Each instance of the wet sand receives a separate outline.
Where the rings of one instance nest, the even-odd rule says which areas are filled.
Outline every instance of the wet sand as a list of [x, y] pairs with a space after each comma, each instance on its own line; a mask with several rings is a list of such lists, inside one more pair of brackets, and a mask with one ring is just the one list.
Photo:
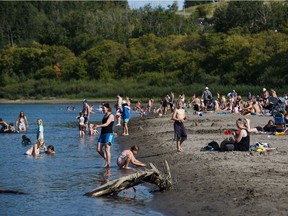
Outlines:
[[[213, 140], [219, 143], [229, 136], [224, 134], [225, 129], [236, 128], [235, 121], [242, 115], [207, 113], [201, 117], [196, 115], [188, 114], [188, 119], [185, 123], [188, 134], [188, 140], [183, 143], [184, 152], [176, 152], [176, 144], [173, 140], [173, 123], [170, 119], [171, 115], [160, 117], [151, 116], [133, 119], [129, 122], [129, 136], [119, 136], [119, 142], [124, 149], [136, 144], [140, 145], [140, 152], [137, 158], [146, 163], [153, 163], [161, 169], [164, 160], [168, 160], [173, 180], [173, 190], [157, 193], [153, 201], [149, 203], [148, 207], [168, 215], [288, 215], [288, 209], [288, 159], [287, 155], [288, 149], [287, 136], [277, 136], [265, 134], [251, 134], [251, 144], [258, 142], [267, 142], [277, 150], [272, 150], [270, 154], [261, 155], [257, 153], [251, 156], [248, 152], [203, 152], [199, 150]], [[247, 116], [251, 121], [251, 127], [263, 126], [273, 117], [263, 116]]]

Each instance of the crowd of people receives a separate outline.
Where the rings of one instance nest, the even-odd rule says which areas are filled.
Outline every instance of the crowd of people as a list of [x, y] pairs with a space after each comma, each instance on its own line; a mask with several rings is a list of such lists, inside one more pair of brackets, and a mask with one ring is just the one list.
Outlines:
[[[99, 135], [97, 142], [97, 152], [105, 161], [104, 167], [111, 167], [111, 148], [114, 143], [114, 138], [116, 134], [114, 130], [114, 122], [116, 122], [115, 127], [122, 126], [123, 129], [122, 136], [129, 136], [129, 129], [128, 124], [131, 117], [131, 110], [138, 112], [140, 118], [147, 114], [155, 114], [159, 116], [170, 114], [173, 122], [174, 130], [174, 139], [176, 143], [176, 148], [179, 152], [183, 151], [183, 143], [187, 138], [187, 133], [184, 123], [186, 120], [186, 113], [192, 110], [193, 114], [205, 112], [226, 112], [245, 116], [250, 115], [267, 115], [276, 116], [280, 114], [284, 120], [284, 124], [288, 124], [288, 94], [278, 97], [274, 88], [269, 91], [264, 87], [261, 94], [255, 95], [248, 93], [247, 99], [243, 99], [234, 89], [226, 95], [220, 95], [218, 92], [214, 98], [208, 86], [203, 91], [202, 95], [198, 96], [194, 95], [190, 98], [186, 96], [184, 92], [180, 93], [177, 98], [173, 92], [165, 95], [160, 99], [159, 106], [155, 106], [154, 98], [150, 98], [144, 107], [140, 100], [135, 103], [135, 107], [131, 109], [131, 101], [129, 97], [124, 98], [121, 94], [117, 94], [117, 100], [114, 106], [116, 112], [112, 111], [113, 107], [108, 103], [102, 104], [100, 108], [103, 114], [103, 118], [100, 124], [89, 122], [90, 116], [93, 112], [93, 106], [89, 106], [87, 98], [83, 100], [83, 106], [77, 117], [79, 124], [79, 136], [82, 137], [86, 134], [93, 135]], [[228, 144], [233, 143], [233, 150], [244, 151], [249, 151], [250, 134], [254, 132], [265, 131], [271, 131], [275, 126], [275, 122], [270, 119], [267, 124], [263, 127], [250, 128], [250, 121], [246, 118], [240, 118], [235, 122], [238, 129], [238, 133], [234, 133], [232, 137], [226, 140]], [[46, 147], [44, 140], [44, 128], [42, 119], [37, 119], [37, 133], [36, 143], [31, 146], [26, 152], [27, 155], [32, 155], [36, 156], [40, 154], [40, 149], [43, 148], [47, 154], [55, 154], [54, 145]], [[130, 163], [136, 166], [145, 166], [145, 164], [137, 160], [135, 157], [140, 148], [136, 145], [128, 149], [121, 152], [117, 160], [117, 165], [123, 168], [128, 168]], [[0, 132], [25, 132], [29, 126], [28, 120], [23, 111], [21, 111], [15, 122], [16, 129], [13, 123], [8, 124], [0, 117], [0, 123], [1, 127]], [[23, 134], [22, 139], [22, 145], [27, 146], [32, 144], [31, 140]], [[101, 131], [98, 131], [99, 127]]]

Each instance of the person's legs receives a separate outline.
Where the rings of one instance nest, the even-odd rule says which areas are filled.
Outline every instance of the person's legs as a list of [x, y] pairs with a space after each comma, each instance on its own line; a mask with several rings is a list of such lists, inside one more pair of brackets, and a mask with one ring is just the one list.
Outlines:
[[127, 155], [126, 160], [124, 164], [123, 168], [128, 169], [129, 168], [129, 164], [131, 161], [131, 155]]
[[[99, 143], [98, 142], [97, 151], [101, 157], [103, 157], [105, 161], [106, 161], [108, 161], [106, 159], [107, 157], [103, 150], [103, 148], [105, 144]], [[105, 163], [105, 167], [106, 165], [107, 162]]]
[[110, 143], [107, 143], [105, 146], [106, 158], [104, 158], [106, 161], [105, 167], [109, 167], [111, 162], [111, 158], [110, 147]]
[[123, 124], [123, 135], [128, 135], [128, 124], [129, 123], [125, 122]]
[[179, 140], [177, 140], [176, 143], [177, 147], [177, 151], [180, 152], [184, 151], [183, 150], [181, 146], [182, 142]]

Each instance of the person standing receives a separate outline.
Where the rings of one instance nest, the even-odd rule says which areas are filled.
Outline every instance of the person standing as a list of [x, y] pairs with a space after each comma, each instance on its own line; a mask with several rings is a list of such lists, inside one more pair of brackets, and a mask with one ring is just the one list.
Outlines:
[[122, 111], [123, 127], [123, 135], [129, 135], [128, 130], [128, 123], [130, 119], [130, 105], [129, 107], [126, 101], [123, 101], [122, 107]]
[[115, 106], [116, 110], [117, 121], [117, 125], [115, 126], [121, 126], [121, 118], [120, 118], [122, 111], [122, 106], [123, 96], [121, 94], [117, 94], [117, 101]]
[[212, 94], [207, 86], [206, 88], [205, 86], [205, 90], [203, 92], [202, 97], [204, 100], [204, 105], [206, 109], [208, 103], [209, 103], [212, 98]]
[[85, 120], [82, 110], [80, 113], [79, 111], [79, 116], [78, 116], [75, 118], [79, 120], [79, 136], [82, 137], [85, 135], [86, 126], [85, 125]]
[[37, 126], [38, 124], [37, 131], [37, 140], [41, 140], [39, 139], [43, 140], [44, 143], [44, 128], [42, 119], [37, 119]]
[[177, 103], [177, 107], [174, 112], [172, 116], [171, 120], [174, 120], [174, 139], [176, 142], [177, 146], [177, 150], [178, 152], [182, 152], [183, 151], [182, 146], [183, 142], [187, 139], [187, 135], [185, 127], [183, 122], [186, 120], [185, 110], [183, 107], [184, 103], [180, 100], [178, 100]]
[[17, 126], [19, 131], [26, 131], [26, 129], [28, 126], [28, 122], [27, 118], [24, 113], [25, 112], [21, 111], [16, 121], [16, 126]]
[[[111, 155], [110, 150], [111, 146], [114, 142], [113, 123], [114, 125], [114, 116], [111, 112], [112, 110], [109, 103], [104, 103], [102, 107], [102, 110], [104, 115], [102, 120], [102, 124], [98, 125], [96, 125], [96, 128], [101, 128], [101, 132], [99, 137], [97, 146], [97, 150], [100, 156], [104, 158], [105, 162], [104, 168], [105, 167], [109, 168], [110, 167], [111, 159]], [[103, 151], [103, 147], [104, 149], [106, 151]]]
[[88, 128], [89, 118], [92, 111], [92, 107], [89, 106], [88, 101], [89, 100], [85, 99], [81, 102], [83, 102], [83, 106], [82, 111], [84, 119], [85, 129], [87, 132], [88, 130]]
[[147, 104], [148, 109], [148, 113], [152, 112], [151, 111], [152, 105], [153, 107], [153, 102], [154, 102], [153, 98], [150, 98], [148, 102], [148, 106]]

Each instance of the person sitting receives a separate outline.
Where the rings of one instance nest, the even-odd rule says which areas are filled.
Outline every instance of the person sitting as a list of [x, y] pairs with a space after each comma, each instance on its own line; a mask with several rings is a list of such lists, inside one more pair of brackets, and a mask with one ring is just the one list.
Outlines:
[[131, 163], [136, 166], [145, 167], [146, 165], [135, 158], [135, 155], [138, 153], [139, 149], [139, 148], [136, 144], [129, 149], [122, 151], [122, 152], [117, 159], [117, 164], [119, 167], [120, 168], [129, 169], [129, 163]]
[[55, 154], [54, 146], [53, 145], [49, 145], [46, 150], [45, 153], [49, 155], [51, 155]]
[[22, 135], [22, 142], [21, 142], [23, 146], [31, 145], [32, 144], [30, 139], [25, 135]]
[[270, 119], [267, 124], [263, 127], [263, 131], [266, 132], [271, 132], [274, 124], [274, 121]]
[[231, 150], [238, 151], [249, 151], [250, 143], [250, 136], [248, 130], [247, 120], [245, 119], [240, 118], [236, 120], [236, 125], [239, 130], [232, 133], [233, 135], [233, 137], [228, 138], [230, 139], [225, 139], [221, 144], [220, 148], [225, 151], [226, 150], [227, 150], [225, 146], [228, 145], [230, 146], [232, 143], [233, 149]]

